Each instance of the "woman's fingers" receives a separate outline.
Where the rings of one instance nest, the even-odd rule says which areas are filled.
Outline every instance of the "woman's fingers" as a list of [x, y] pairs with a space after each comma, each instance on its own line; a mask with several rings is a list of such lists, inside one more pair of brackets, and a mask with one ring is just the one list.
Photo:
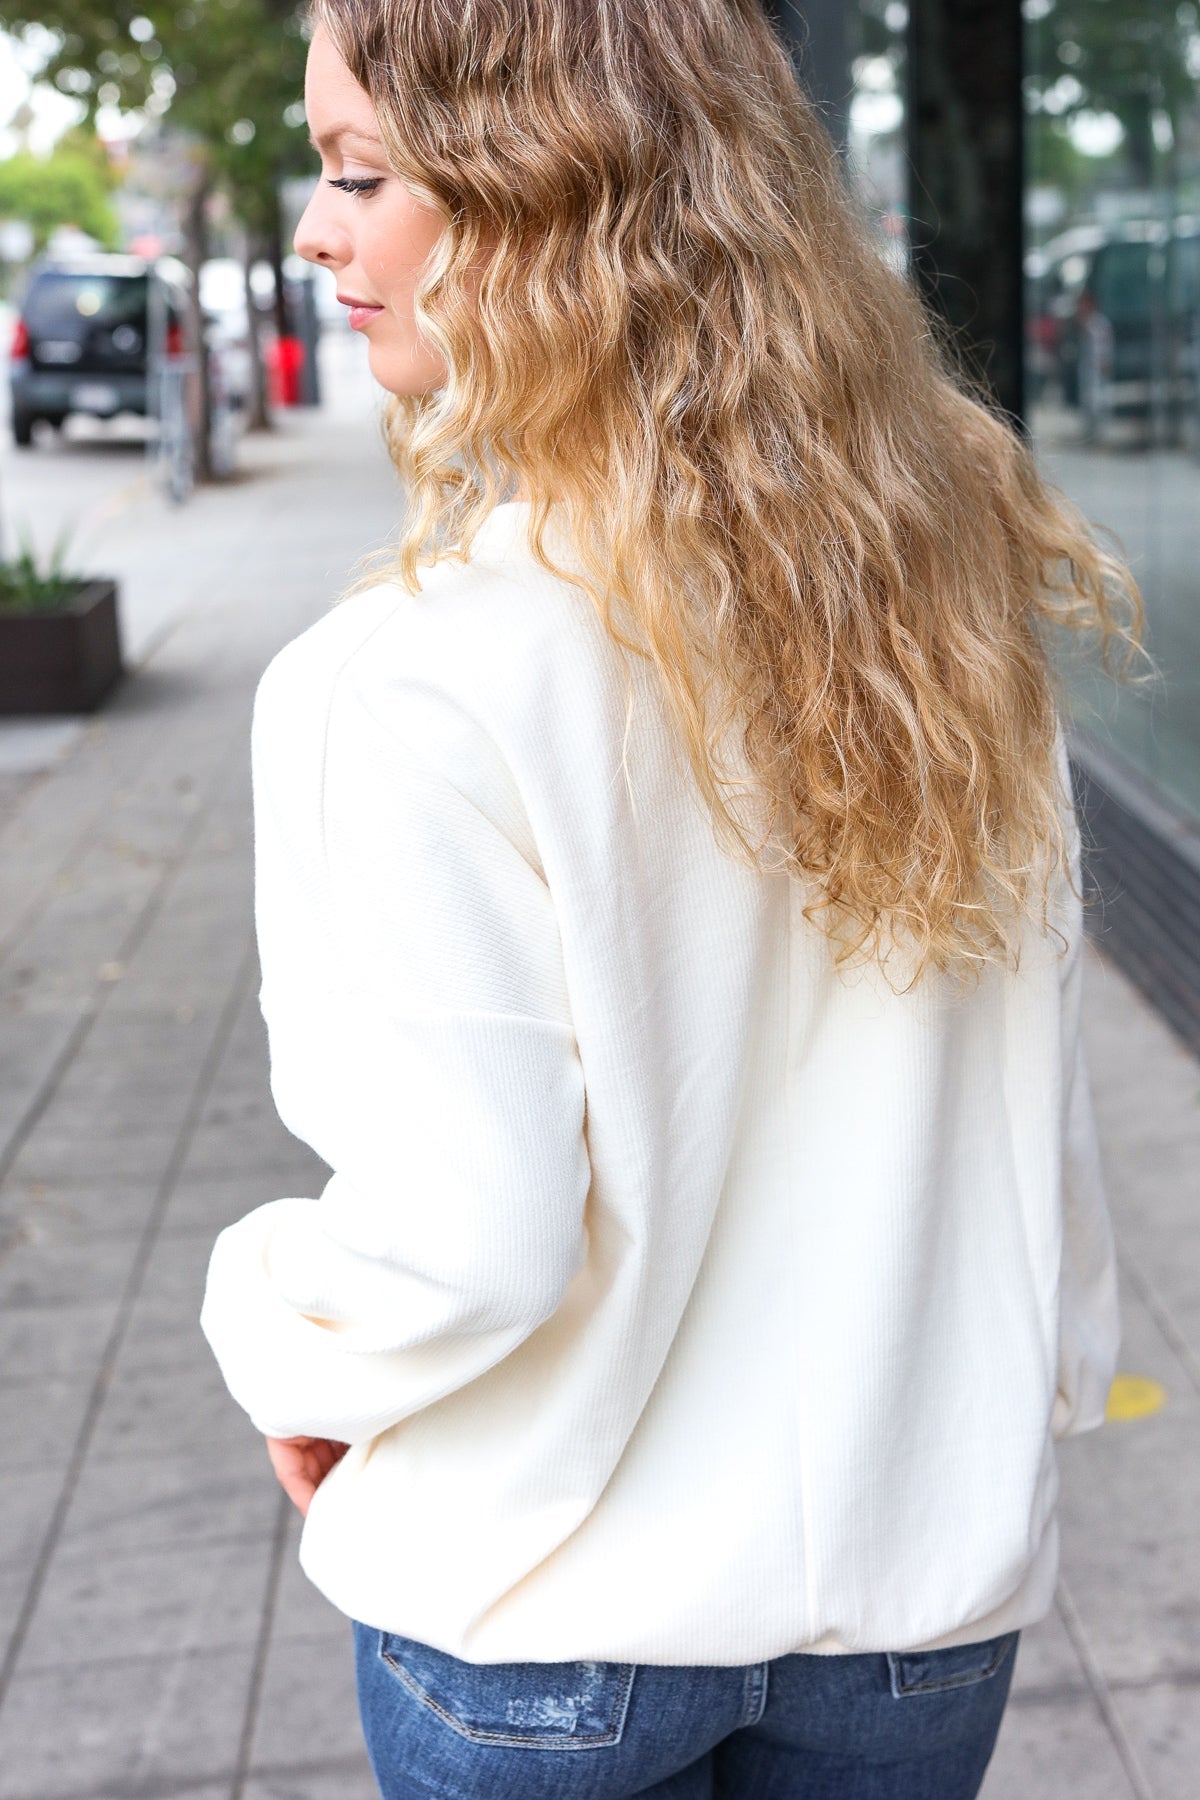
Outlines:
[[303, 1516], [307, 1514], [308, 1507], [317, 1484], [307, 1453], [307, 1440], [279, 1439], [267, 1437], [266, 1442], [269, 1457], [276, 1476], [287, 1495]]
[[346, 1453], [348, 1445], [331, 1440], [315, 1440], [313, 1453], [322, 1479]]
[[267, 1436], [265, 1440], [272, 1467], [288, 1498], [296, 1505], [302, 1516], [306, 1516], [312, 1497], [320, 1483], [346, 1452], [348, 1445], [335, 1440], [302, 1436], [284, 1439]]

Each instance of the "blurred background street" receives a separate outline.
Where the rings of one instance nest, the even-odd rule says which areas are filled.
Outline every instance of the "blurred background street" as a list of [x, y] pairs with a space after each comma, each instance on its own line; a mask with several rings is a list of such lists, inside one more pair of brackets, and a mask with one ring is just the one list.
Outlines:
[[[88, 699], [54, 696], [0, 637], [0, 1800], [367, 1800], [374, 1791], [355, 1717], [349, 1625], [308, 1584], [295, 1563], [299, 1521], [274, 1484], [260, 1440], [226, 1393], [196, 1321], [214, 1234], [261, 1200], [320, 1191], [328, 1171], [278, 1123], [268, 1090], [252, 919], [249, 724], [254, 686], [274, 651], [327, 610], [360, 558], [395, 532], [404, 505], [378, 433], [381, 395], [336, 302], [291, 255], [291, 232], [316, 166], [304, 143], [298, 9], [284, 0], [222, 0], [221, 9], [76, 4], [30, 10], [0, 0], [0, 341], [12, 347], [0, 398], [0, 621], [54, 613], [81, 584], [111, 577], [125, 672]], [[1195, 6], [1031, 0], [981, 11], [960, 0], [824, 0], [772, 6], [873, 210], [883, 254], [905, 266], [989, 344], [996, 393], [1025, 424], [1044, 467], [1094, 520], [1119, 532], [1145, 590], [1158, 681], [1122, 695], [1072, 676], [1073, 736], [1094, 891], [1085, 1024], [1122, 1266], [1125, 1337], [1106, 1428], [1062, 1446], [1062, 1578], [1054, 1612], [1027, 1632], [984, 1800], [1195, 1800], [1200, 1753], [1200, 192], [1200, 19]], [[952, 140], [986, 229], [941, 181], [938, 145]]]

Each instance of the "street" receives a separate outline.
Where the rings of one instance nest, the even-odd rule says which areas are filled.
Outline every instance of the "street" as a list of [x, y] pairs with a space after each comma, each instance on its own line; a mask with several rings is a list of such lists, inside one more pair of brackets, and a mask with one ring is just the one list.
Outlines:
[[[277, 432], [242, 443], [240, 477], [174, 508], [148, 479], [141, 443], [78, 439], [0, 455], [0, 505], [7, 542], [26, 523], [44, 549], [72, 521], [71, 563], [118, 576], [130, 676], [93, 719], [0, 722], [0, 1680], [0, 1800], [369, 1800], [375, 1790], [358, 1735], [347, 1624], [304, 1579], [295, 1561], [299, 1520], [275, 1486], [258, 1436], [228, 1396], [196, 1323], [208, 1253], [217, 1230], [266, 1198], [319, 1193], [327, 1172], [278, 1122], [269, 1096], [253, 937], [248, 732], [253, 687], [271, 654], [329, 607], [357, 559], [395, 530], [402, 504], [376, 428], [378, 402], [357, 342], [337, 335], [324, 344], [325, 408], [282, 416]], [[1159, 1386], [1128, 1387], [1130, 1415], [1061, 1449], [1063, 1574], [1056, 1611], [1026, 1632], [985, 1800], [1192, 1800], [1200, 1754], [1200, 1204], [1200, 1068], [1112, 965], [1090, 953], [1086, 1029], [1124, 1271], [1122, 1373]]]

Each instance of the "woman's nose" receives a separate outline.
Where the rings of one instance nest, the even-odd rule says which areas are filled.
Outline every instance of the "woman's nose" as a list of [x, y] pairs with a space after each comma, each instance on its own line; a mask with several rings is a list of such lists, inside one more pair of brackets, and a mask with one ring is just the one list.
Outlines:
[[348, 260], [348, 248], [343, 241], [345, 234], [322, 216], [319, 189], [314, 191], [296, 228], [294, 239], [294, 251], [304, 259], [323, 266], [335, 267]]

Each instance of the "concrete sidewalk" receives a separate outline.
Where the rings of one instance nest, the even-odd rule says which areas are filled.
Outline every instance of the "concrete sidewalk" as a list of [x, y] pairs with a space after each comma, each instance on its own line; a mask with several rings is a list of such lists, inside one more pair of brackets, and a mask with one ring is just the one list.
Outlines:
[[[295, 1558], [298, 1521], [274, 1485], [259, 1439], [227, 1395], [195, 1322], [213, 1235], [262, 1199], [319, 1192], [326, 1170], [278, 1124], [268, 1094], [252, 929], [247, 725], [255, 682], [273, 651], [326, 609], [358, 555], [393, 530], [400, 506], [362, 387], [342, 372], [336, 405], [243, 448], [248, 478], [172, 513], [131, 467], [120, 505], [106, 505], [92, 552], [122, 577], [141, 658], [136, 674], [97, 718], [35, 731], [0, 723], [0, 1738], [0, 1800], [369, 1800], [374, 1791], [355, 1720], [348, 1626], [301, 1577]], [[1117, 973], [1096, 957], [1089, 976], [1088, 1033], [1126, 1273], [1124, 1370], [1165, 1388], [1163, 1408], [1063, 1446], [1063, 1583], [1056, 1613], [1024, 1636], [1011, 1703], [985, 1790], [987, 1800], [1191, 1800], [1200, 1763], [1200, 1300], [1200, 1071]], [[3, 478], [26, 483], [31, 507], [54, 510], [24, 465]]]

